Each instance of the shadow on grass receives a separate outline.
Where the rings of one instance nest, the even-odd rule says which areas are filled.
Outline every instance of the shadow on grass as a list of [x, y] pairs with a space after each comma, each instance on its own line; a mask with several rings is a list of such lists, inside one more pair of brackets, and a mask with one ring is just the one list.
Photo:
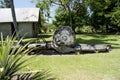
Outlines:
[[[119, 44], [114, 43], [110, 43], [107, 41], [119, 41], [116, 39], [109, 39], [105, 40], [95, 39], [86, 40], [79, 38], [77, 38], [76, 41], [76, 43], [85, 44], [95, 45], [96, 44], [106, 44], [111, 45], [113, 49], [120, 49], [120, 47], [118, 47], [120, 44], [118, 43]], [[112, 46], [113, 45], [115, 46]]]
[[104, 38], [108, 37], [108, 35], [104, 35], [94, 34], [85, 34], [85, 36], [89, 36], [95, 38]]
[[112, 49], [120, 49], [120, 47], [116, 46], [112, 47]]
[[[111, 45], [112, 49], [120, 49], [120, 45], [119, 47], [120, 43], [115, 43], [118, 42], [119, 42], [120, 38], [114, 37], [114, 35], [106, 35], [92, 34], [84, 34], [86, 35], [78, 36], [80, 38], [76, 38], [76, 44], [80, 43], [81, 44], [88, 44], [93, 45], [100, 44], [104, 44]], [[41, 55], [39, 54], [44, 55], [65, 55], [69, 54], [70, 55], [71, 54], [72, 55], [76, 53], [68, 53], [64, 54], [63, 52], [63, 54], [55, 51], [56, 50], [37, 50], [39, 51], [34, 52], [38, 54], [35, 55]], [[41, 38], [45, 39], [43, 38], [49, 38], [53, 36], [52, 34], [41, 34], [38, 36], [39, 40]], [[86, 41], [86, 37], [88, 37], [87, 39]]]
[[64, 53], [57, 52], [56, 50], [52, 49], [45, 49], [47, 50], [43, 49], [45, 50], [38, 50], [34, 51], [28, 55], [75, 55], [75, 53], [74, 52]]

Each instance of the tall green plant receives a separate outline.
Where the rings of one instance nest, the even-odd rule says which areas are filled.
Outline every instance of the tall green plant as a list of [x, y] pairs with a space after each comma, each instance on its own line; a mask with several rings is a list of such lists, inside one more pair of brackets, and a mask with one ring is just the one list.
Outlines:
[[23, 65], [26, 61], [28, 59], [23, 59], [24, 56], [32, 50], [28, 49], [25, 49], [27, 45], [27, 43], [25, 46], [19, 47], [19, 49], [16, 47], [20, 45], [19, 44], [20, 41], [15, 44], [15, 39], [17, 38], [12, 39], [11, 37], [7, 37], [4, 41], [3, 38], [3, 36], [1, 36], [1, 41], [0, 45], [1, 43], [0, 52], [0, 80], [9, 80], [16, 75], [18, 71], [25, 67], [25, 65]]
[[[52, 78], [49, 76], [47, 75], [49, 75], [48, 72], [44, 71], [40, 72], [42, 71], [38, 71], [38, 72], [33, 74], [33, 73], [22, 74], [18, 73], [20, 70], [27, 66], [28, 65], [24, 64], [29, 58], [25, 59], [24, 56], [30, 52], [31, 52], [32, 49], [26, 49], [26, 48], [28, 44], [24, 45], [25, 46], [19, 46], [20, 41], [22, 40], [22, 39], [18, 42], [16, 42], [16, 38], [11, 39], [13, 38], [10, 37], [7, 37], [4, 41], [2, 34], [1, 36], [0, 49], [0, 80], [47, 80], [49, 79], [54, 80], [54, 78]], [[19, 47], [18, 49], [18, 45]]]

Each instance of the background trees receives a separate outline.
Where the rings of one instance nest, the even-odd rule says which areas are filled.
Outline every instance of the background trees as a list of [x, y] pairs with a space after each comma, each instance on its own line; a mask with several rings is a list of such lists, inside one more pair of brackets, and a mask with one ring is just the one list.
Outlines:
[[[40, 16], [38, 24], [40, 32], [42, 32], [41, 30], [45, 31], [46, 30], [52, 26], [48, 27], [46, 26], [49, 26], [48, 22], [48, 18], [50, 18], [50, 7], [56, 5], [57, 5], [57, 9], [55, 14], [55, 18], [52, 24], [54, 24], [57, 28], [57, 26], [64, 25], [71, 26], [74, 31], [75, 31], [76, 28], [79, 29], [86, 26], [90, 26], [91, 29], [95, 32], [101, 32], [108, 33], [115, 32], [119, 33], [120, 31], [120, 1], [118, 0], [32, 0], [32, 2], [36, 3], [36, 7], [40, 8]], [[11, 0], [0, 0], [0, 7], [10, 7], [9, 2]]]
[[0, 0], [0, 8], [10, 8], [10, 0]]
[[119, 33], [120, 29], [120, 1], [118, 0], [115, 1], [117, 2], [114, 2], [114, 6], [112, 10], [109, 14], [108, 17], [109, 17], [111, 22], [110, 21], [111, 25], [118, 27], [117, 28], [119, 29], [117, 30]]
[[[119, 23], [117, 17], [119, 17], [119, 12], [118, 14], [119, 10], [118, 7], [120, 6], [118, 5], [120, 2], [117, 0], [112, 1], [114, 0], [87, 0], [87, 3], [90, 8], [91, 12], [92, 12], [90, 18], [90, 25], [94, 27], [92, 28], [95, 28], [95, 30], [100, 30], [104, 32], [108, 32], [107, 33], [112, 31], [113, 33], [113, 29], [117, 28], [116, 29], [117, 31], [118, 23]], [[116, 22], [117, 20], [117, 24]]]
[[[75, 32], [76, 27], [78, 29], [83, 27], [84, 26], [90, 26], [92, 30], [93, 29], [96, 32], [103, 32], [107, 33], [112, 32], [119, 32], [120, 30], [119, 31], [120, 21], [120, 12], [119, 14], [120, 10], [120, 1], [118, 0], [113, 0], [115, 1], [111, 0], [46, 0], [48, 1], [40, 0], [36, 0], [38, 1], [37, 4], [40, 2], [42, 2], [42, 4], [39, 4], [42, 6], [42, 10], [47, 10], [45, 9], [49, 10], [50, 9], [50, 6], [57, 5], [58, 7], [56, 11], [55, 17], [55, 21], [54, 19], [53, 24], [56, 26], [63, 25], [67, 25], [72, 27]], [[49, 15], [49, 11], [48, 10], [48, 13]]]
[[63, 25], [67, 25], [72, 27], [74, 31], [76, 27], [79, 27], [85, 25], [86, 23], [87, 9], [84, 3], [84, 1], [80, 0], [33, 0], [31, 1], [36, 2], [37, 7], [39, 7], [42, 13], [40, 14], [43, 14], [49, 18], [50, 16], [50, 11], [49, 13], [50, 7], [51, 6], [57, 5], [58, 7], [56, 11], [55, 18], [54, 22], [52, 23], [56, 26]]
[[87, 15], [88, 17], [87, 12], [87, 7], [85, 6], [85, 2], [80, 0], [60, 0], [59, 4], [61, 5], [58, 5], [58, 9], [56, 11], [57, 14], [55, 16], [55, 21], [53, 22], [56, 26], [61, 25], [67, 25], [71, 26], [74, 31], [75, 31], [75, 28], [78, 27], [83, 27], [81, 26], [86, 25], [87, 21]]
[[37, 24], [38, 28], [39, 27], [38, 31], [39, 29], [39, 33], [46, 33], [47, 31], [47, 26], [46, 26], [48, 18], [50, 17], [50, 8], [51, 4], [50, 0], [32, 0], [33, 3], [36, 3], [36, 7], [39, 8], [40, 8], [39, 20]]

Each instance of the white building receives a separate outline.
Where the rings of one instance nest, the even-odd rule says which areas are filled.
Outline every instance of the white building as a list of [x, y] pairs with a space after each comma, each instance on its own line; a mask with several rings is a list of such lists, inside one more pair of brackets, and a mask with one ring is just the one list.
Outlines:
[[[37, 31], [36, 28], [37, 27], [36, 24], [38, 22], [39, 16], [39, 8], [16, 8], [15, 10], [16, 16], [18, 27], [20, 34], [20, 36], [24, 36], [22, 35], [26, 34], [25, 38], [26, 37], [35, 37]], [[10, 8], [0, 8], [0, 33], [3, 33], [3, 36], [6, 37], [7, 35], [11, 35], [10, 36], [14, 33], [15, 28], [14, 30], [13, 21], [11, 10]]]

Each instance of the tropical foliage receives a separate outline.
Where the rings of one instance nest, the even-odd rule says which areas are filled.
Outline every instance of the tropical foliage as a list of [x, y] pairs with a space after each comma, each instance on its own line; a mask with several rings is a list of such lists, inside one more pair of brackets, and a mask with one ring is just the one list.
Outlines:
[[0, 71], [1, 69], [0, 74], [0, 80], [9, 80], [11, 79], [16, 75], [18, 71], [25, 67], [25, 65], [23, 65], [26, 61], [28, 59], [24, 59], [23, 61], [23, 57], [32, 50], [29, 49], [25, 49], [27, 45], [27, 43], [25, 46], [21, 47], [20, 46], [18, 50], [18, 48], [20, 41], [16, 43], [15, 42], [15, 37], [13, 40], [11, 37], [7, 37], [4, 41], [3, 38], [3, 36], [1, 36], [1, 40], [0, 55]]
[[21, 73], [19, 72], [29, 64], [25, 64], [27, 60], [31, 58], [26, 58], [26, 59], [24, 58], [27, 54], [31, 52], [32, 49], [28, 49], [28, 47], [26, 50], [26, 48], [28, 44], [24, 45], [25, 46], [20, 46], [20, 44], [19, 44], [22, 39], [18, 42], [17, 43], [16, 38], [7, 37], [4, 41], [3, 36], [1, 36], [1, 40], [0, 45], [1, 43], [0, 50], [0, 80], [46, 80], [50, 79], [54, 80], [56, 78], [51, 77], [50, 72], [48, 71], [42, 70], [44, 71], [38, 71], [34, 73]]
[[82, 27], [88, 25], [86, 26], [91, 26], [95, 32], [103, 32], [107, 33], [114, 32], [120, 32], [120, 21], [119, 16], [120, 8], [119, 10], [120, 6], [120, 1], [118, 0], [45, 0], [47, 1], [41, 0], [34, 0], [32, 1], [37, 1], [37, 6], [40, 2], [40, 5], [39, 5], [42, 9], [46, 11], [50, 14], [49, 9], [50, 11], [50, 6], [57, 5], [58, 7], [56, 11], [55, 17], [55, 21], [54, 19], [53, 24], [57, 26], [62, 25], [68, 25], [72, 27], [74, 31], [76, 27], [77, 29], [78, 27], [78, 29]]

